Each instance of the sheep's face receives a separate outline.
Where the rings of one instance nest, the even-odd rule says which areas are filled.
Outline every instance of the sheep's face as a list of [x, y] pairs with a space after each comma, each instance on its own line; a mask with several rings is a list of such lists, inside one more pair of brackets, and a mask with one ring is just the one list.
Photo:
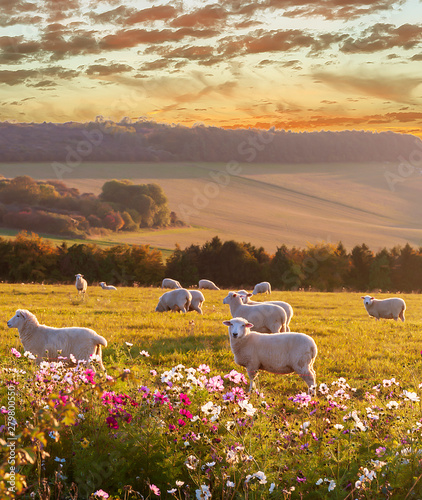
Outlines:
[[75, 276], [77, 281], [83, 278], [83, 275], [81, 274], [76, 274]]
[[160, 301], [159, 301], [156, 307], [155, 311], [158, 312], [164, 312], [165, 310], [165, 308], [162, 302]]
[[[223, 299], [223, 304], [230, 304], [234, 298], [241, 301], [240, 295], [234, 292], [229, 292], [227, 296]], [[238, 299], [235, 298], [238, 297]]]
[[28, 311], [19, 309], [11, 319], [7, 321], [7, 324], [9, 328], [17, 328], [19, 329], [25, 322], [28, 318], [28, 314], [30, 314]]
[[253, 325], [242, 318], [234, 318], [230, 320], [223, 321], [223, 324], [229, 328], [229, 335], [231, 339], [238, 339], [242, 338], [245, 334], [247, 330], [253, 327]]
[[364, 305], [367, 306], [367, 305], [371, 305], [374, 299], [375, 298], [368, 295], [360, 297], [364, 300]]
[[243, 303], [243, 304], [247, 304], [248, 302], [249, 297], [253, 296], [252, 295], [252, 293], [249, 293], [245, 291], [241, 290], [241, 291], [236, 292], [240, 297]]

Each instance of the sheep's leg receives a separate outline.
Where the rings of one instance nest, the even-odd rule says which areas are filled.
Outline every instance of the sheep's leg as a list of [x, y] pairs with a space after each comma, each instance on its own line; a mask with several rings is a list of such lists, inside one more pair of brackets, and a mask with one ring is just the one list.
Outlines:
[[405, 311], [403, 308], [402, 310], [399, 315], [399, 316], [403, 323], [404, 321], [405, 323], [405, 312], [403, 311]]
[[250, 384], [248, 392], [250, 393], [255, 386], [255, 384], [254, 380], [258, 371], [259, 370], [249, 369], [246, 371], [248, 372], [248, 376], [250, 380]]
[[316, 379], [314, 369], [310, 368], [309, 372], [303, 374], [299, 373], [300, 377], [304, 380], [308, 387], [308, 394], [313, 395], [314, 393], [313, 386], [315, 386]]

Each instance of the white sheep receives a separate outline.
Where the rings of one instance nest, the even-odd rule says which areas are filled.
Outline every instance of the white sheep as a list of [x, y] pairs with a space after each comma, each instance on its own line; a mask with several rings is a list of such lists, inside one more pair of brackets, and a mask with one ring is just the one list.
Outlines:
[[254, 379], [259, 369], [278, 374], [287, 374], [295, 372], [308, 384], [308, 393], [313, 395], [316, 382], [316, 376], [313, 366], [317, 353], [317, 347], [315, 341], [308, 335], [301, 333], [275, 333], [271, 335], [249, 330], [254, 326], [243, 318], [236, 317], [222, 322], [229, 327], [230, 346], [236, 363], [246, 368], [250, 381], [249, 393], [254, 386]]
[[199, 289], [203, 289], [220, 290], [220, 288], [216, 286], [214, 282], [211, 281], [206, 279], [200, 279], [198, 285]]
[[263, 303], [277, 305], [281, 307], [285, 310], [286, 314], [286, 331], [289, 332], [290, 330], [289, 324], [293, 316], [293, 310], [292, 306], [288, 303], [283, 301], [271, 301], [259, 302], [251, 300], [250, 298], [253, 294], [248, 292], [244, 290], [240, 290], [236, 292], [242, 297], [243, 304], [261, 304]]
[[287, 317], [285, 310], [279, 306], [265, 303], [253, 304], [243, 304], [241, 295], [234, 292], [230, 292], [223, 300], [223, 303], [229, 305], [232, 317], [240, 316], [246, 319], [255, 325], [256, 330], [263, 333], [285, 332]]
[[259, 293], [271, 293], [271, 286], [269, 282], [262, 282], [257, 284], [256, 284], [252, 293], [254, 295], [258, 294]]
[[192, 301], [192, 296], [190, 292], [183, 288], [181, 288], [176, 290], [172, 290], [164, 293], [159, 299], [158, 303], [155, 310], [157, 312], [162, 312], [171, 310], [174, 311], [180, 311], [184, 313], [188, 311]]
[[99, 285], [100, 285], [102, 289], [107, 290], [117, 290], [117, 288], [116, 287], [112, 285], [108, 285], [104, 282], [100, 282]]
[[87, 281], [84, 279], [82, 274], [77, 274], [75, 275], [76, 279], [75, 285], [78, 292], [78, 294], [83, 294], [84, 297], [87, 289]]
[[405, 314], [406, 306], [405, 302], [402, 298], [396, 297], [379, 300], [368, 295], [360, 297], [364, 300], [364, 305], [369, 315], [375, 317], [378, 321], [380, 318], [389, 319], [393, 319], [398, 321], [399, 317], [404, 323], [405, 319]]
[[162, 282], [161, 288], [179, 289], [182, 288], [182, 287], [179, 282], [170, 278], [164, 278]]
[[201, 291], [197, 290], [189, 290], [190, 293], [192, 298], [191, 303], [189, 307], [189, 311], [196, 311], [200, 314], [203, 314], [202, 307], [202, 305], [205, 300], [204, 296]]
[[77, 361], [85, 361], [89, 365], [92, 355], [96, 357], [102, 370], [104, 370], [104, 366], [102, 362], [102, 351], [101, 346], [107, 347], [107, 340], [91, 329], [79, 327], [66, 327], [60, 328], [50, 327], [39, 323], [35, 315], [29, 311], [24, 309], [18, 309], [15, 314], [7, 323], [9, 328], [18, 328], [19, 336], [25, 350], [31, 352], [36, 358], [36, 363], [39, 365], [46, 356], [50, 360], [56, 360], [61, 356], [70, 360], [72, 354]]

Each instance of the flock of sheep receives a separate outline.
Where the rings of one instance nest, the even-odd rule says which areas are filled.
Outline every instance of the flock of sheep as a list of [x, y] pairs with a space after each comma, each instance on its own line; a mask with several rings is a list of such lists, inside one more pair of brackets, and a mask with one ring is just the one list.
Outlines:
[[[317, 353], [317, 345], [311, 336], [301, 333], [291, 332], [289, 325], [293, 315], [293, 308], [287, 302], [279, 301], [255, 302], [250, 297], [259, 293], [271, 293], [270, 282], [257, 283], [252, 293], [242, 290], [236, 292], [230, 291], [222, 303], [229, 305], [232, 318], [223, 322], [228, 328], [231, 349], [236, 363], [246, 368], [250, 381], [249, 392], [253, 389], [255, 377], [259, 369], [280, 374], [297, 373], [307, 384], [309, 393], [313, 394], [316, 383], [316, 376], [313, 366]], [[56, 360], [60, 356], [73, 362], [84, 361], [89, 365], [91, 360], [96, 360], [103, 371], [104, 367], [102, 360], [102, 347], [107, 347], [107, 340], [91, 329], [78, 327], [55, 328], [40, 324], [35, 316], [26, 309], [18, 309], [15, 314], [7, 323], [8, 327], [18, 329], [20, 339], [25, 350], [31, 352], [38, 366], [46, 356], [49, 360]], [[160, 286], [172, 289], [161, 296], [156, 307], [156, 312], [175, 311], [186, 312], [194, 310], [203, 315], [202, 306], [205, 299], [200, 290], [188, 290], [182, 287], [178, 281], [166, 277]], [[367, 313], [378, 320], [381, 318], [405, 321], [405, 314], [406, 305], [403, 299], [397, 297], [381, 300], [368, 295], [362, 297]], [[84, 296], [87, 290], [87, 282], [81, 274], [77, 274], [75, 285], [78, 292]], [[198, 282], [198, 289], [220, 290], [212, 281], [203, 279]], [[105, 290], [118, 290], [102, 281], [99, 285]]]

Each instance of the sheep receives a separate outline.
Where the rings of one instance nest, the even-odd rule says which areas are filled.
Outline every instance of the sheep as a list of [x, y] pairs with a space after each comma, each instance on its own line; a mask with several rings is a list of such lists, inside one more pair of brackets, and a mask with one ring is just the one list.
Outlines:
[[222, 321], [224, 325], [229, 327], [230, 346], [236, 363], [246, 368], [250, 380], [249, 393], [254, 388], [254, 379], [259, 369], [278, 374], [286, 374], [296, 372], [306, 383], [308, 387], [308, 394], [314, 394], [314, 387], [316, 383], [316, 375], [313, 366], [317, 353], [317, 347], [315, 341], [308, 335], [301, 333], [273, 333], [272, 335], [251, 331], [253, 324], [242, 318], [237, 317], [230, 320]]
[[162, 282], [161, 288], [179, 289], [182, 288], [182, 287], [179, 282], [170, 278], [164, 278]]
[[200, 314], [203, 314], [202, 307], [202, 305], [205, 300], [204, 296], [201, 291], [197, 290], [190, 290], [189, 293], [191, 294], [192, 300], [191, 298], [191, 303], [189, 307], [189, 311], [196, 311]]
[[7, 323], [8, 328], [18, 328], [19, 336], [25, 350], [30, 352], [35, 356], [37, 365], [41, 363], [46, 356], [49, 361], [58, 360], [58, 356], [62, 356], [70, 361], [72, 354], [77, 361], [85, 361], [89, 365], [91, 360], [91, 356], [95, 356], [99, 363], [101, 369], [105, 371], [102, 359], [102, 351], [101, 346], [107, 347], [107, 340], [91, 329], [79, 327], [66, 327], [60, 328], [50, 327], [39, 323], [35, 315], [29, 311], [24, 309], [18, 309], [15, 314]]
[[174, 311], [180, 311], [184, 313], [188, 311], [192, 301], [192, 296], [190, 292], [183, 288], [181, 288], [176, 290], [172, 290], [164, 293], [159, 299], [158, 303], [155, 310], [157, 312], [162, 312], [171, 310]]
[[231, 292], [223, 299], [223, 303], [229, 305], [232, 317], [240, 316], [254, 323], [256, 330], [263, 333], [286, 332], [286, 327], [287, 316], [284, 309], [276, 305], [263, 303], [255, 304], [243, 304], [242, 297], [235, 292]]
[[199, 289], [203, 289], [220, 290], [220, 288], [215, 285], [215, 283], [209, 280], [205, 279], [201, 279], [198, 283], [198, 287]]
[[257, 284], [256, 284], [252, 293], [254, 295], [258, 294], [259, 293], [271, 293], [271, 286], [269, 282], [262, 282]]
[[75, 275], [76, 279], [75, 285], [78, 292], [78, 294], [83, 294], [84, 297], [87, 289], [87, 281], [84, 279], [82, 274], [77, 274]]
[[239, 290], [237, 293], [241, 296], [244, 304], [261, 304], [263, 303], [277, 305], [281, 307], [285, 310], [286, 314], [286, 331], [289, 332], [290, 330], [289, 324], [293, 316], [293, 310], [292, 306], [288, 303], [283, 301], [271, 301], [259, 302], [251, 300], [252, 293], [249, 293], [244, 290]]
[[375, 317], [378, 321], [380, 318], [389, 319], [394, 319], [396, 322], [400, 318], [404, 323], [405, 319], [405, 314], [406, 306], [405, 301], [401, 298], [396, 297], [379, 300], [367, 295], [361, 297], [364, 301], [364, 305], [369, 315]]
[[112, 285], [108, 285], [104, 282], [100, 282], [99, 285], [100, 285], [102, 289], [107, 290], [117, 290], [117, 288], [116, 287]]

